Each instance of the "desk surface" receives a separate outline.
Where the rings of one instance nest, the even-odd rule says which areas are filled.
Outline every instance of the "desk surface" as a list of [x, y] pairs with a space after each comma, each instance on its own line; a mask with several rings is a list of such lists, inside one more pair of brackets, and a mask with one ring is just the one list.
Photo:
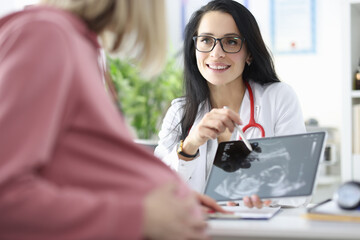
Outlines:
[[269, 220], [208, 220], [209, 228], [208, 232], [211, 237], [212, 235], [212, 240], [230, 240], [242, 238], [243, 239], [269, 239], [317, 239], [334, 239], [349, 240], [360, 239], [360, 223], [346, 222], [320, 221], [309, 220], [300, 216], [306, 213], [306, 208], [298, 208], [296, 209], [281, 209], [279, 213]]

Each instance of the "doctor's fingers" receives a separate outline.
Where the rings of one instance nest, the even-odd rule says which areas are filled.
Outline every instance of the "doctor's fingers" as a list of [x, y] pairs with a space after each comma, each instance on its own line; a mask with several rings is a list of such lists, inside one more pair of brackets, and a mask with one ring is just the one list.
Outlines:
[[214, 130], [210, 129], [204, 125], [198, 124], [189, 134], [186, 138], [184, 142], [184, 146], [186, 141], [186, 143], [191, 143], [192, 146], [197, 146], [198, 148], [210, 139], [214, 139], [217, 137], [218, 133], [214, 132]]
[[243, 203], [246, 207], [251, 208], [255, 207], [254, 206], [253, 202], [251, 201], [250, 197], [246, 196], [244, 197], [243, 198]]
[[225, 107], [221, 109], [217, 109], [219, 110], [221, 114], [226, 116], [230, 119], [232, 119], [230, 120], [236, 124], [241, 125], [242, 125], [242, 121], [238, 112], [236, 112], [231, 109], [226, 107], [225, 109]]
[[268, 206], [270, 205], [272, 201], [271, 200], [267, 200], [259, 199], [261, 198], [257, 195], [255, 194], [251, 196], [251, 199], [255, 207], [260, 208], [262, 208], [264, 206]]
[[214, 109], [210, 112], [205, 114], [201, 121], [199, 123], [194, 129], [194, 131], [191, 131], [188, 137], [194, 145], [200, 146], [210, 139], [215, 139], [228, 128], [230, 132], [234, 132], [234, 122], [229, 118], [227, 114], [223, 114], [222, 109]]
[[267, 206], [272, 202], [265, 201], [264, 203], [257, 195], [253, 195], [250, 197], [247, 196], [243, 198], [243, 201], [244, 205], [250, 208], [251, 208], [255, 207], [259, 209], [263, 207], [264, 205]]
[[227, 120], [229, 120], [234, 123], [240, 125], [242, 125], [242, 121], [239, 114], [231, 109], [229, 108], [225, 108], [214, 108], [204, 116], [209, 115], [209, 117], [214, 118], [220, 119], [224, 121]]
[[234, 122], [228, 115], [223, 114], [216, 112], [211, 112], [206, 114], [200, 123], [201, 124], [209, 128], [213, 129], [219, 134], [223, 132], [227, 129], [229, 129], [230, 132], [233, 132], [235, 127]]
[[261, 199], [258, 197], [260, 196], [254, 195], [251, 196], [251, 201], [252, 201], [255, 207], [259, 209], [263, 207], [263, 203]]
[[[196, 132], [193, 133], [196, 134], [197, 134], [197, 138], [200, 139], [201, 139], [202, 143], [201, 145], [207, 141], [207, 140], [212, 139], [216, 139], [219, 135], [219, 134], [223, 132], [224, 131], [220, 131], [214, 128], [209, 124], [205, 125], [200, 125], [200, 123], [197, 127]], [[225, 131], [225, 128], [224, 129]]]

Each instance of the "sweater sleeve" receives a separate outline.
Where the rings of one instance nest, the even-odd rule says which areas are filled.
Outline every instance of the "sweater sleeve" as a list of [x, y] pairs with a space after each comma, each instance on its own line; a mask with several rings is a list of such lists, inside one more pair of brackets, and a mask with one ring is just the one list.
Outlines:
[[74, 68], [70, 44], [63, 29], [58, 25], [44, 20], [39, 20], [24, 24], [1, 33], [0, 38], [0, 168], [0, 239], [137, 239], [141, 238], [142, 220], [142, 199], [133, 198], [115, 191], [95, 192], [78, 187], [64, 186], [59, 186], [42, 176], [40, 171], [51, 159], [52, 153], [55, 149], [57, 137], [61, 134], [61, 121], [67, 114], [65, 106], [70, 97]]

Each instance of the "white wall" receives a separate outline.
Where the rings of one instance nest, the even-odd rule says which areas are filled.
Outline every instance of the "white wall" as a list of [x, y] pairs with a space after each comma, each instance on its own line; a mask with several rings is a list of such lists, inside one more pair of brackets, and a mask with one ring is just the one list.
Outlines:
[[[342, 78], [342, 55], [343, 49], [341, 25], [342, 19], [341, 0], [316, 0], [316, 41], [316, 52], [311, 54], [278, 55], [274, 55], [276, 69], [281, 80], [291, 85], [297, 93], [301, 103], [305, 120], [312, 118], [316, 118], [322, 127], [331, 127], [340, 128], [341, 124]], [[168, 23], [170, 34], [171, 44], [173, 48], [180, 48], [182, 44], [181, 22], [180, 18], [181, 0], [167, 0], [168, 15], [169, 19]], [[248, 0], [249, 8], [256, 18], [260, 26], [266, 44], [270, 47], [270, 5], [269, 0]], [[189, 7], [195, 7], [187, 11], [187, 20], [191, 12], [207, 2], [206, 0], [187, 0]]]
[[341, 25], [342, 21], [341, 0], [317, 0], [317, 48], [315, 54], [275, 56], [275, 64], [280, 77], [294, 87], [298, 95], [301, 102], [305, 119], [312, 117], [317, 118], [321, 125], [340, 128], [341, 124], [342, 102], [342, 56], [343, 49], [342, 44], [342, 36]]

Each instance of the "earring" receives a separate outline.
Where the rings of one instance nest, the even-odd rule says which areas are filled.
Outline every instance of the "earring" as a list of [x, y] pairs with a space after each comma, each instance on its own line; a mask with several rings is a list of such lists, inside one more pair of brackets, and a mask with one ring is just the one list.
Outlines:
[[250, 60], [248, 63], [247, 61], [247, 65], [250, 66], [251, 64]]

